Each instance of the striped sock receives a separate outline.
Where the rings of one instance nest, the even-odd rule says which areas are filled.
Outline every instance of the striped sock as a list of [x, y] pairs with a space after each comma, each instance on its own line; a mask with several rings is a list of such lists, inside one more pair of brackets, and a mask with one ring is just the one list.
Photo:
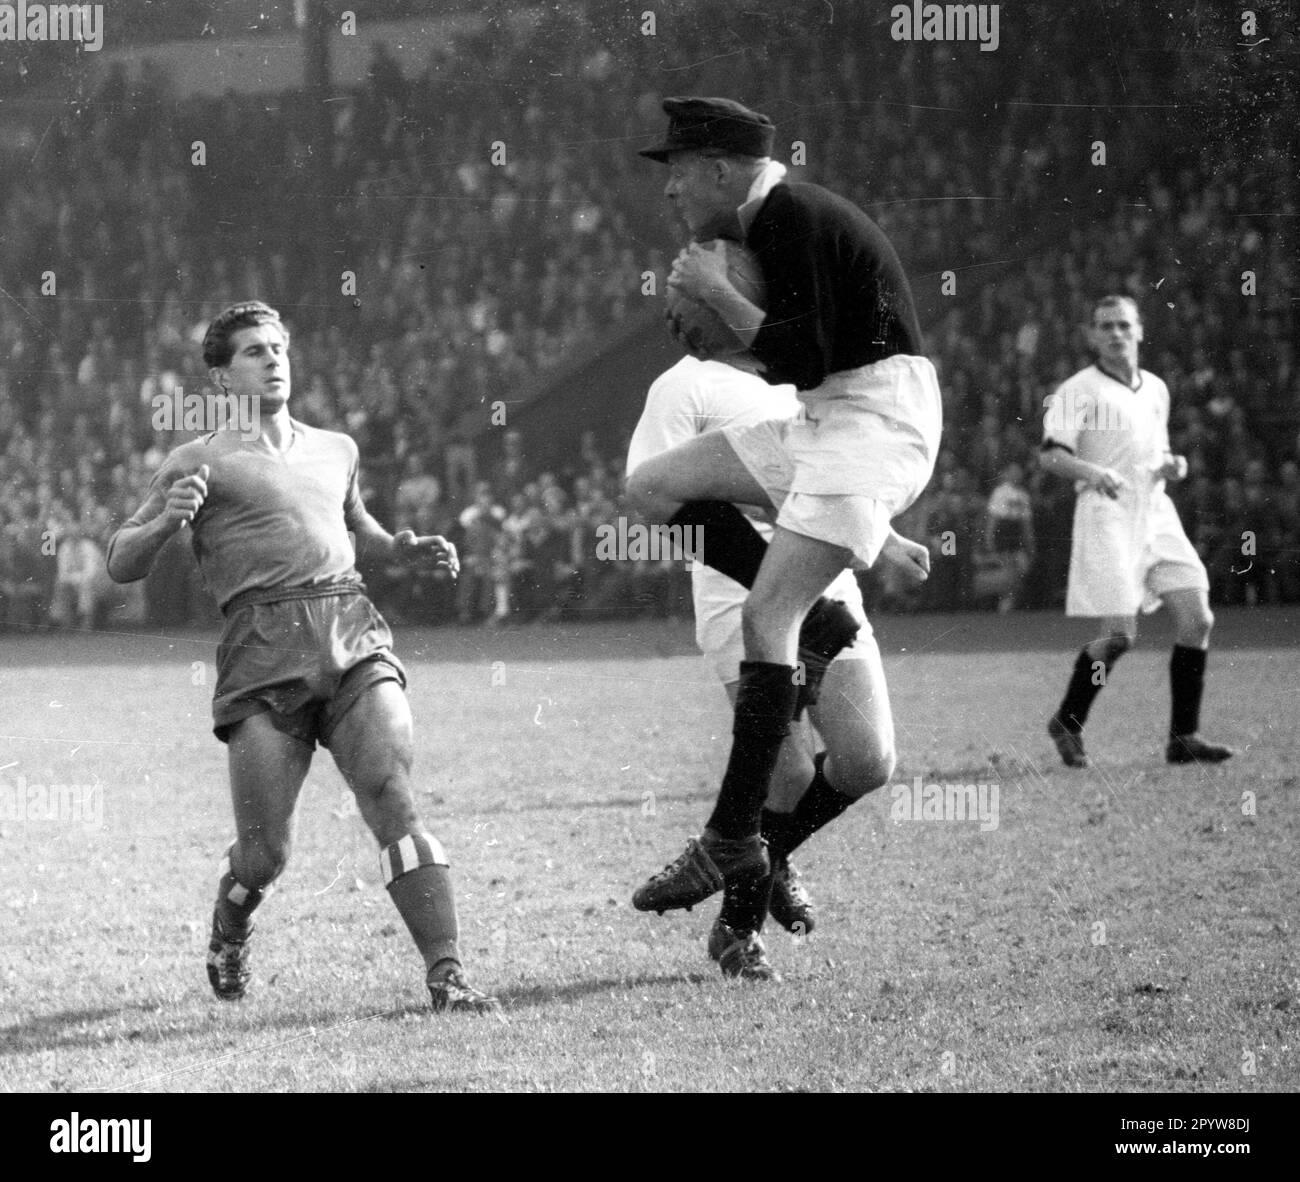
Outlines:
[[458, 945], [458, 923], [448, 861], [440, 843], [428, 833], [413, 833], [380, 850], [380, 861], [386, 887], [425, 962], [426, 970], [432, 970], [443, 962], [461, 963]]

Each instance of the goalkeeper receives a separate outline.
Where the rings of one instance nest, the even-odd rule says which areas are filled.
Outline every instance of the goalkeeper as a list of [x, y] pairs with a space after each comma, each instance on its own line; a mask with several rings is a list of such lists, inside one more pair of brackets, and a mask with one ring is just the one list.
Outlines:
[[[700, 436], [638, 466], [629, 479], [629, 494], [652, 518], [704, 528], [703, 561], [752, 589], [743, 609], [744, 660], [737, 690], [732, 750], [716, 803], [701, 838], [634, 894], [634, 907], [654, 911], [693, 906], [725, 886], [730, 906], [725, 922], [754, 946], [770, 892], [770, 863], [759, 820], [778, 755], [805, 688], [800, 648], [810, 639], [806, 617], [833, 580], [847, 567], [871, 567], [892, 535], [890, 520], [914, 502], [930, 478], [939, 445], [941, 402], [934, 367], [924, 355], [909, 286], [897, 257], [881, 230], [854, 205], [815, 185], [786, 182], [784, 167], [770, 159], [775, 129], [768, 118], [727, 99], [666, 99], [667, 140], [642, 154], [669, 167], [665, 195], [696, 240], [719, 237], [742, 241], [757, 257], [766, 292], [766, 311], [745, 298], [728, 279], [724, 254], [694, 242], [676, 261], [668, 282], [683, 294], [714, 309], [761, 364], [766, 382], [794, 384], [803, 410], [797, 419], [771, 421]], [[858, 799], [856, 787], [827, 780], [799, 802], [800, 828], [816, 831]], [[766, 546], [735, 504], [773, 505], [778, 511], [774, 540]], [[857, 635], [852, 619], [817, 654], [828, 661]]]

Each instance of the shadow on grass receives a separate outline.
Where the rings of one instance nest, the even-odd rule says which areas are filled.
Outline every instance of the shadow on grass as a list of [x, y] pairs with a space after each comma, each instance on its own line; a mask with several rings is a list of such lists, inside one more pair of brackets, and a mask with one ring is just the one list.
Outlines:
[[[61, 1011], [0, 1028], [0, 1058], [42, 1051], [100, 1047], [128, 1043], [151, 1045], [222, 1031], [222, 1024], [210, 1016], [215, 1007], [244, 1019], [238, 1028], [248, 1033], [277, 1030], [321, 1030], [355, 1019], [330, 1011], [271, 1015], [214, 1001], [202, 1014], [181, 1022], [160, 1018], [168, 1011], [174, 1011], [179, 1007], [142, 1000], [121, 1006]], [[93, 1029], [78, 1029], [92, 1024]]]
[[[646, 796], [617, 796], [602, 800], [583, 799], [573, 800], [555, 800], [521, 804], [513, 800], [503, 801], [500, 805], [479, 807], [474, 810], [474, 816], [522, 814], [532, 812], [613, 810], [641, 810], [646, 802]], [[709, 802], [716, 794], [716, 788], [703, 787], [692, 792], [667, 793], [663, 792], [652, 792], [655, 803], [682, 803]]]
[[[83, 1049], [130, 1043], [154, 1045], [220, 1031], [224, 1028], [211, 1014], [228, 1012], [240, 1018], [239, 1029], [246, 1033], [301, 1030], [305, 1034], [370, 1019], [393, 1020], [431, 1013], [427, 1004], [415, 1004], [359, 1016], [322, 1011], [270, 1014], [215, 1001], [200, 1014], [178, 1021], [164, 1015], [177, 1007], [143, 1000], [116, 1007], [104, 1007], [59, 1011], [0, 1028], [0, 1058], [49, 1050]], [[682, 973], [599, 979], [507, 989], [498, 993], [506, 1017], [511, 1011], [536, 1006], [573, 1003], [597, 994], [641, 988], [699, 984], [707, 979], [703, 973]]]
[[[699, 984], [711, 978], [702, 973], [689, 972], [676, 974], [643, 975], [623, 978], [604, 978], [560, 984], [510, 988], [496, 992], [506, 1018], [514, 1010], [543, 1005], [573, 1003], [598, 994], [648, 987], [673, 986], [684, 984]], [[430, 1012], [428, 1006], [410, 1005], [382, 1014], [383, 1019], [393, 1020]]]

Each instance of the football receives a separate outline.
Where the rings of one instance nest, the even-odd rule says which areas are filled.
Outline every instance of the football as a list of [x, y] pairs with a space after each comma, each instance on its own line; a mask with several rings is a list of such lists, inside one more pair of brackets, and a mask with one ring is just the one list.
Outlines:
[[[673, 336], [689, 354], [698, 358], [707, 359], [744, 353], [748, 350], [713, 309], [682, 294], [669, 285], [666, 300], [666, 316]], [[707, 248], [726, 252], [728, 277], [739, 292], [758, 307], [764, 307], [765, 291], [763, 278], [754, 253], [740, 243], [724, 239], [717, 239], [704, 244]]]

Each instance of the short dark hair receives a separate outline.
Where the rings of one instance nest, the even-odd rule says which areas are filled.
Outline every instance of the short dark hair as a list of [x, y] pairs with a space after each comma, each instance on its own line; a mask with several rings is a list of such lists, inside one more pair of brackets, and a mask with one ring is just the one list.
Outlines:
[[203, 362], [210, 368], [222, 368], [229, 364], [233, 356], [232, 335], [239, 330], [264, 324], [273, 324], [282, 332], [287, 347], [290, 334], [281, 321], [279, 312], [262, 302], [253, 300], [231, 305], [221, 312], [209, 325], [202, 343]]
[[1095, 324], [1097, 312], [1104, 308], [1118, 307], [1126, 305], [1132, 308], [1135, 322], [1141, 323], [1141, 314], [1136, 300], [1130, 296], [1116, 293], [1106, 295], [1095, 301], [1092, 307], [1090, 318], [1090, 322]]

